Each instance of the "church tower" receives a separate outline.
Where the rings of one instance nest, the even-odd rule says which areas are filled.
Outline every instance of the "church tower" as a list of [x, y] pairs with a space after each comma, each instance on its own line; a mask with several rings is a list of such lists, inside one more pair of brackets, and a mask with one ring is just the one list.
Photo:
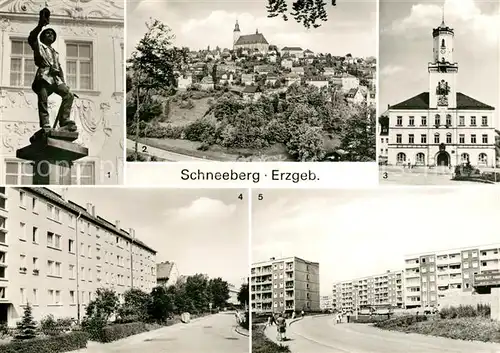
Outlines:
[[240, 30], [239, 25], [237, 20], [236, 19], [235, 29], [234, 27], [233, 36], [233, 47], [234, 49], [234, 44], [236, 43], [240, 36]]
[[453, 56], [454, 48], [453, 44], [454, 38], [454, 30], [446, 25], [444, 19], [444, 11], [441, 25], [433, 30], [433, 60], [428, 64], [429, 80], [429, 106], [432, 110], [433, 108], [444, 109], [451, 109], [456, 108], [456, 78], [458, 71], [458, 63], [453, 61]]

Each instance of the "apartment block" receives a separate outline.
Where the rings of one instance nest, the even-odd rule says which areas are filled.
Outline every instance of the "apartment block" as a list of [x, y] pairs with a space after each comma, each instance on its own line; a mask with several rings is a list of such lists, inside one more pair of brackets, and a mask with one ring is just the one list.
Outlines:
[[268, 261], [256, 263], [252, 264], [251, 273], [251, 295], [252, 311], [265, 313], [289, 311], [320, 311], [319, 282], [319, 263], [307, 261], [296, 257], [289, 257], [280, 259], [272, 258]]
[[406, 308], [427, 307], [438, 306], [440, 298], [457, 293], [475, 292], [474, 283], [474, 275], [500, 272], [500, 243], [491, 245], [477, 246], [465, 248], [445, 250], [411, 255], [405, 257], [405, 300]]
[[95, 206], [90, 203], [83, 207], [46, 188], [10, 188], [0, 187], [0, 321], [11, 326], [22, 316], [24, 306], [28, 303], [33, 306], [34, 320], [39, 320], [49, 314], [59, 317], [83, 318], [86, 305], [93, 299], [98, 288], [109, 288], [115, 290], [120, 297], [127, 290], [133, 287], [149, 292], [156, 284], [156, 251], [137, 239], [133, 229], [125, 230], [121, 228], [119, 220], [112, 223], [96, 214]]
[[369, 306], [373, 307], [382, 306], [389, 306], [395, 308], [400, 308], [404, 307], [404, 300], [403, 271], [387, 271], [386, 273], [335, 283], [333, 284], [332, 303], [332, 309], [342, 311], [353, 311], [360, 308]]

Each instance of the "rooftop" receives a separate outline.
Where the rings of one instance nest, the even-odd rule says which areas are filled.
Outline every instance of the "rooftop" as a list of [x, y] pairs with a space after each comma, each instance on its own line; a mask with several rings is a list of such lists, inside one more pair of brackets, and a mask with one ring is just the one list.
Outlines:
[[265, 38], [262, 33], [255, 33], [257, 34], [244, 35], [240, 36], [236, 42], [235, 45], [239, 45], [258, 44], [269, 44]]
[[[423, 92], [409, 99], [389, 107], [392, 110], [424, 110], [429, 109], [429, 92]], [[457, 110], [494, 110], [495, 108], [479, 101], [474, 99], [471, 97], [457, 91], [456, 102], [457, 100]]]
[[147, 250], [155, 254], [158, 253], [153, 249], [133, 236], [128, 232], [119, 228], [114, 224], [101, 217], [94, 215], [87, 211], [87, 209], [70, 200], [66, 200], [59, 194], [47, 188], [39, 187], [33, 187], [29, 188], [22, 188], [40, 196], [75, 214], [81, 214], [82, 217], [95, 223], [111, 232], [119, 235], [134, 244], [138, 245], [146, 250]]

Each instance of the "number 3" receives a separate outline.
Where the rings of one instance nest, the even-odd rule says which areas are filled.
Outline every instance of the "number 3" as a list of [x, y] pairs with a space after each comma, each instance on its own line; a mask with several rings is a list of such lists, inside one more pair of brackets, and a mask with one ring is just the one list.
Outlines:
[[387, 179], [388, 178], [388, 174], [389, 173], [385, 172], [383, 174], [383, 179]]

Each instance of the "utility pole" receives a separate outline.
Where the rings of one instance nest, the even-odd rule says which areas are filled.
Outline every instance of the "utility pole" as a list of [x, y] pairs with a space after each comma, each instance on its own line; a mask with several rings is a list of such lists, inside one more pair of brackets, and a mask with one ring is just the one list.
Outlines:
[[79, 324], [80, 322], [81, 315], [80, 300], [79, 279], [79, 227], [78, 227], [81, 216], [81, 212], [79, 212], [79, 214], [77, 218], [76, 217], [75, 234], [75, 244], [76, 262], [75, 267], [76, 265], [76, 279], [77, 297], [76, 295], [77, 301], [77, 320]]

